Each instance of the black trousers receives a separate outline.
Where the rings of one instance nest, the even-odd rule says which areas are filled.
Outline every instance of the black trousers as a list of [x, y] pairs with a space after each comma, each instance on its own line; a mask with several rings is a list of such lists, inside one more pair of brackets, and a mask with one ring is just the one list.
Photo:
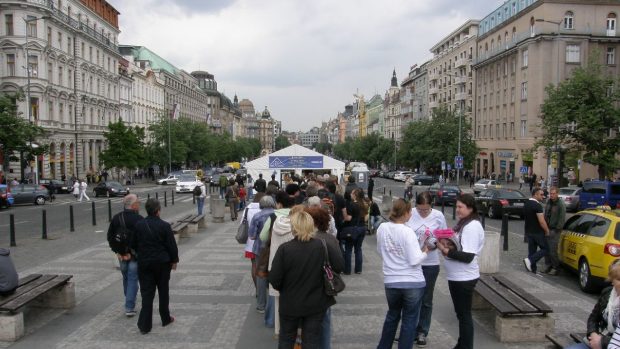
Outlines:
[[478, 279], [473, 280], [465, 281], [448, 281], [449, 285], [449, 288], [455, 311], [459, 322], [459, 337], [455, 349], [474, 349], [474, 326], [471, 312], [473, 292]]
[[138, 273], [142, 303], [138, 321], [138, 328], [143, 332], [149, 332], [152, 328], [152, 324], [153, 302], [156, 288], [159, 296], [159, 312], [163, 327], [171, 322], [169, 307], [169, 283], [171, 271], [171, 267], [170, 263], [151, 263], [149, 264], [138, 264]]
[[302, 329], [302, 345], [304, 349], [321, 349], [322, 323], [326, 312], [322, 312], [303, 317], [291, 316], [279, 314], [280, 320], [280, 329], [278, 349], [294, 349], [298, 326]]

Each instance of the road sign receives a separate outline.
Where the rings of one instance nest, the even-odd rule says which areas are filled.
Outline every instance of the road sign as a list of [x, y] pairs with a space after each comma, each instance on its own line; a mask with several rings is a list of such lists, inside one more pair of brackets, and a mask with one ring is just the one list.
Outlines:
[[451, 168], [451, 164], [446, 164], [447, 168], [447, 171], [449, 171], [453, 168]]
[[455, 156], [455, 168], [458, 169], [463, 169], [463, 156]]
[[529, 173], [528, 172], [528, 166], [521, 166], [520, 169], [520, 173], [525, 174]]
[[442, 170], [446, 170], [446, 163], [447, 162], [443, 161], [441, 163], [441, 168]]

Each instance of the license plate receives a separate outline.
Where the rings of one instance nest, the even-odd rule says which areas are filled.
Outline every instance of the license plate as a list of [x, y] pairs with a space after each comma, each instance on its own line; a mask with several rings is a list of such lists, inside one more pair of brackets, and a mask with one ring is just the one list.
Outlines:
[[516, 203], [514, 203], [513, 206], [518, 207], [523, 207], [524, 205], [524, 203], [518, 202]]
[[588, 202], [588, 205], [595, 205], [598, 203], [596, 202]]
[[448, 196], [456, 196], [456, 193], [448, 193]]

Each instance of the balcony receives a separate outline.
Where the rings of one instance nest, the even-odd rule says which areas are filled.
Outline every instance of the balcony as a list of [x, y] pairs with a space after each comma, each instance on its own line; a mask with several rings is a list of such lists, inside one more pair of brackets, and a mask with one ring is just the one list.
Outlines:
[[430, 72], [429, 71], [428, 76], [429, 81], [438, 80], [439, 78], [439, 74]]
[[456, 85], [461, 84], [467, 84], [465, 83], [469, 82], [469, 78], [466, 76], [459, 76], [454, 78], [454, 82]]
[[463, 67], [470, 63], [472, 61], [467, 57], [463, 58], [461, 58], [455, 61], [455, 68], [458, 68]]
[[439, 101], [433, 101], [429, 102], [429, 108], [438, 108], [440, 105]]
[[429, 88], [429, 94], [431, 95], [438, 94], [439, 92], [439, 88], [437, 87], [433, 87]]
[[468, 96], [469, 95], [465, 92], [460, 92], [455, 94], [455, 100], [457, 101], [466, 100]]

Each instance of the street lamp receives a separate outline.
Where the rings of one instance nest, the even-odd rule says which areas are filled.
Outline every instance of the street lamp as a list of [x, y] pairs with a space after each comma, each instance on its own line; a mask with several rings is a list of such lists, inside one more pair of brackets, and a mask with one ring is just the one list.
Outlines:
[[[29, 53], [28, 24], [43, 19], [49, 19], [49, 16], [43, 16], [41, 17], [22, 18], [25, 24], [25, 54], [27, 77], [27, 99], [28, 117], [29, 123], [33, 124], [32, 123], [32, 109], [30, 93], [31, 75], [31, 68], [29, 62]], [[38, 182], [38, 156], [35, 156], [34, 177], [34, 183], [37, 184]], [[32, 140], [30, 140], [31, 153], [33, 148]], [[32, 166], [31, 168], [31, 174], [32, 172]]]
[[[462, 128], [462, 120], [464, 112], [465, 105], [465, 101], [464, 100], [459, 103], [460, 105], [458, 117], [459, 117], [458, 135], [457, 156], [460, 160], [461, 156], [461, 150]], [[455, 160], [455, 165], [457, 172], [457, 185], [461, 184], [460, 183], [460, 168]], [[451, 77], [460, 77], [455, 74], [447, 72], [445, 74]], [[466, 75], [462, 75], [460, 76], [464, 76]], [[455, 97], [456, 99], [456, 94]]]

